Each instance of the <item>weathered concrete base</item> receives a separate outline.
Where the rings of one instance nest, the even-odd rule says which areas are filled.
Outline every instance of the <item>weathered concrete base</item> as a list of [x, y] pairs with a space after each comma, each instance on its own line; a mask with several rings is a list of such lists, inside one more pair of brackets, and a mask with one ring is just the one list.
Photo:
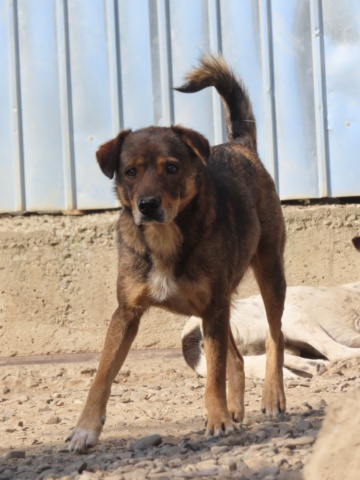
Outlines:
[[[0, 216], [0, 356], [100, 351], [111, 316], [116, 307], [116, 283], [117, 255], [115, 237], [116, 211], [78, 216], [61, 216], [39, 215], [10, 217]], [[285, 261], [288, 285], [335, 285], [360, 280], [360, 257], [351, 244], [351, 238], [360, 232], [360, 205], [332, 206], [284, 207], [288, 236]], [[143, 318], [139, 333], [134, 344], [135, 348], [167, 348], [180, 346], [180, 333], [184, 323], [184, 318], [155, 309]], [[257, 293], [257, 287], [250, 271], [240, 287], [239, 293], [242, 297]]]

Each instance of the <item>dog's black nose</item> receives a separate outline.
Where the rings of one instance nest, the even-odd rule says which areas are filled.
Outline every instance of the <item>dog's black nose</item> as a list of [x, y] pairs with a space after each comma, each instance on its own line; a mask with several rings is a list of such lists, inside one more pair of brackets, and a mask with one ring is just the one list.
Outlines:
[[144, 198], [140, 198], [138, 202], [138, 207], [140, 212], [145, 215], [149, 215], [154, 214], [161, 204], [161, 197], [148, 197]]

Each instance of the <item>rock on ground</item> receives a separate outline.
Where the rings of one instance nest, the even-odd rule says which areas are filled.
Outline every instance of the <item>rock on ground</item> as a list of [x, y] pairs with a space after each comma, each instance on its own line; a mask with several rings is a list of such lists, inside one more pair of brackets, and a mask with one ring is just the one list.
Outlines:
[[345, 480], [352, 480], [360, 478], [360, 412], [359, 408], [360, 396], [359, 391], [344, 395], [327, 409], [326, 415], [315, 445], [313, 454], [304, 471], [304, 478], [307, 480], [336, 480], [340, 479]]

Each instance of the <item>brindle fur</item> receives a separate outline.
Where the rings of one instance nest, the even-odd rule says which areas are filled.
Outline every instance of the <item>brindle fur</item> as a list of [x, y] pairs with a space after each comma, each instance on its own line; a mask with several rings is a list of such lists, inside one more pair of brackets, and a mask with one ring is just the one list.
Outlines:
[[[266, 376], [262, 400], [262, 410], [270, 416], [276, 416], [286, 408], [282, 374], [283, 358], [283, 341], [281, 323], [286, 287], [283, 268], [285, 231], [281, 208], [273, 181], [259, 159], [256, 149], [256, 127], [250, 101], [242, 84], [234, 75], [221, 57], [208, 56], [202, 59], [199, 67], [190, 73], [185, 84], [179, 90], [185, 92], [194, 92], [213, 85], [222, 97], [227, 113], [228, 143], [210, 148], [208, 142], [201, 134], [181, 126], [145, 128], [134, 132], [127, 129], [98, 149], [97, 158], [103, 172], [111, 178], [115, 175], [117, 194], [123, 206], [118, 223], [119, 264], [117, 289], [118, 305], [108, 330], [98, 371], [89, 392], [86, 404], [77, 425], [69, 437], [70, 450], [81, 451], [97, 443], [103, 425], [112, 383], [124, 361], [137, 332], [141, 317], [148, 308], [155, 305], [174, 312], [202, 317], [208, 374], [205, 393], [208, 435], [219, 435], [233, 430], [235, 421], [242, 421], [244, 413], [244, 375], [243, 360], [236, 347], [229, 324], [231, 298], [249, 265], [253, 268], [265, 304], [270, 330], [266, 347], [267, 355]], [[226, 369], [228, 376], [228, 395], [226, 399]]]

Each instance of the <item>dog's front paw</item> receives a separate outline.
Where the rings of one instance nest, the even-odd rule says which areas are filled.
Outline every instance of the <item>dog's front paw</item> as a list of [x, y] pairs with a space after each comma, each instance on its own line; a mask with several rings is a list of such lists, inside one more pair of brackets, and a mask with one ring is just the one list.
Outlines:
[[78, 453], [85, 453], [87, 449], [92, 447], [98, 444], [100, 434], [103, 426], [105, 422], [105, 417], [103, 417], [98, 425], [94, 425], [86, 424], [86, 422], [79, 421], [78, 425], [75, 427], [66, 439], [66, 442], [70, 442], [69, 445], [69, 450]]
[[75, 427], [73, 431], [69, 435], [66, 439], [66, 442], [70, 442], [68, 449], [76, 453], [86, 453], [87, 449], [97, 445], [99, 438], [99, 433], [93, 430], [87, 430], [80, 427]]
[[280, 414], [285, 412], [286, 408], [286, 400], [284, 390], [282, 383], [271, 383], [270, 385], [265, 381], [262, 397], [261, 409], [267, 416], [271, 418], [277, 418]]
[[231, 418], [229, 414], [226, 415], [222, 415], [210, 416], [209, 415], [206, 424], [206, 432], [205, 434], [207, 437], [212, 436], [223, 436], [234, 432], [237, 428]]

